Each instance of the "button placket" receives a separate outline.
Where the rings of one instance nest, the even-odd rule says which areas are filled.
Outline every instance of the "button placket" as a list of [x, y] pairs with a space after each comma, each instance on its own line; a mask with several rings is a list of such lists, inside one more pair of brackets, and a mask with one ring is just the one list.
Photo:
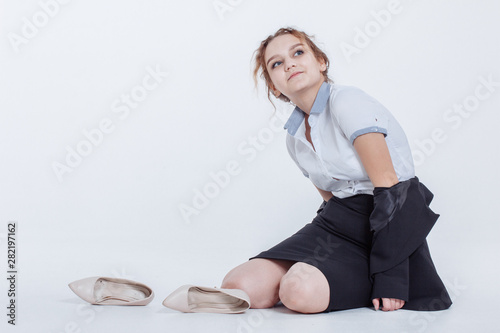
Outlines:
[[322, 153], [322, 149], [321, 140], [318, 139], [317, 129], [316, 125], [317, 121], [316, 117], [310, 118], [308, 119], [311, 129], [310, 136], [315, 149], [313, 151], [315, 154], [315, 161], [317, 166], [317, 170], [321, 172], [323, 176], [323, 178], [329, 181], [337, 181], [339, 180], [331, 176], [322, 158], [321, 159]]

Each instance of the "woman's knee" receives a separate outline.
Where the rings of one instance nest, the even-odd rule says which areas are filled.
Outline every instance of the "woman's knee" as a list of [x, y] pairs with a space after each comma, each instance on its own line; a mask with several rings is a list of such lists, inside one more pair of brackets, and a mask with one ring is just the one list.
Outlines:
[[245, 291], [249, 296], [252, 292], [253, 287], [252, 286], [251, 276], [246, 274], [245, 270], [240, 269], [240, 265], [227, 273], [222, 282], [221, 288], [228, 289], [239, 289]]
[[282, 274], [278, 273], [281, 271], [275, 269], [271, 263], [261, 262], [252, 260], [237, 267], [230, 271], [223, 280], [221, 288], [230, 289], [239, 289], [244, 291], [249, 295], [252, 308], [268, 308], [273, 306], [279, 301], [278, 294], [278, 288], [281, 277], [285, 274], [286, 270], [283, 270]]
[[316, 313], [324, 311], [328, 306], [330, 299], [330, 294], [329, 285], [325, 277], [321, 271], [315, 267], [304, 263], [296, 263], [281, 280], [279, 291], [279, 297], [282, 303], [288, 308], [295, 311], [305, 313]]
[[282, 303], [288, 308], [292, 310], [300, 312], [304, 312], [306, 304], [310, 303], [314, 297], [312, 287], [299, 278], [295, 276], [284, 276], [280, 284], [279, 293], [279, 297]]

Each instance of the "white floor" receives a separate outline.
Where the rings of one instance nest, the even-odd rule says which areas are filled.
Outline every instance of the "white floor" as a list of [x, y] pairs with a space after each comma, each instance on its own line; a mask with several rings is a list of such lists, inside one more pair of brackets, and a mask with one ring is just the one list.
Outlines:
[[[208, 286], [218, 285], [225, 272], [245, 257], [247, 250], [221, 251], [221, 256], [226, 262], [215, 265], [213, 260], [202, 258], [190, 264], [185, 261], [194, 255], [188, 251], [183, 255], [164, 255], [161, 246], [141, 244], [141, 253], [137, 254], [137, 248], [130, 244], [130, 252], [115, 255], [127, 257], [129, 261], [109, 261], [114, 250], [84, 241], [85, 237], [80, 237], [80, 242], [69, 241], [57, 235], [52, 238], [41, 238], [25, 231], [24, 241], [20, 245], [31, 243], [31, 247], [20, 246], [16, 327], [9, 326], [4, 313], [0, 327], [7, 328], [9, 332], [48, 332], [52, 333], [75, 332], [295, 332], [498, 332], [498, 310], [496, 306], [499, 293], [497, 281], [498, 265], [485, 266], [489, 259], [496, 260], [499, 244], [482, 243], [468, 248], [457, 248], [451, 254], [431, 244], [436, 264], [454, 302], [450, 310], [438, 312], [416, 312], [402, 310], [390, 313], [376, 312], [367, 308], [313, 315], [305, 315], [294, 313], [281, 306], [264, 310], [251, 310], [239, 315], [199, 314], [184, 314], [166, 308], [161, 305], [162, 300], [180, 284], [195, 283]], [[96, 274], [134, 279], [150, 285], [157, 294], [152, 303], [143, 307], [92, 306], [79, 299], [66, 285], [74, 280]], [[214, 247], [206, 250], [213, 253]]]
[[488, 300], [487, 295], [475, 295], [465, 290], [460, 296], [455, 298], [455, 303], [450, 310], [441, 312], [423, 312], [401, 311], [390, 313], [376, 312], [370, 309], [358, 309], [325, 314], [305, 315], [294, 313], [281, 306], [272, 309], [260, 310], [250, 310], [240, 315], [196, 314], [184, 314], [162, 307], [161, 302], [166, 293], [160, 294], [149, 306], [141, 307], [90, 306], [73, 295], [63, 286], [59, 286], [56, 294], [50, 294], [49, 290], [41, 291], [34, 297], [22, 297], [16, 327], [8, 329], [20, 332], [172, 332], [319, 332], [492, 332], [498, 332], [497, 309], [492, 299]]

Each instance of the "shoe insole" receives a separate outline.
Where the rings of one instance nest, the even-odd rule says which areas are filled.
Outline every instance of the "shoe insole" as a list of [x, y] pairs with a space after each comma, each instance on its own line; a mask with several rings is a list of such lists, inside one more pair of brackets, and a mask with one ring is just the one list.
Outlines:
[[191, 310], [196, 311], [196, 310], [206, 312], [230, 311], [235, 311], [243, 309], [246, 309], [246, 302], [238, 297], [231, 296], [219, 291], [209, 291], [196, 287], [194, 287], [189, 290], [188, 295], [188, 304]]
[[114, 303], [121, 302], [126, 303], [143, 299], [149, 297], [150, 293], [146, 288], [134, 284], [122, 283], [113, 282], [105, 279], [100, 279], [96, 281], [94, 288], [94, 292], [96, 303], [100, 303], [104, 304], [109, 303]]

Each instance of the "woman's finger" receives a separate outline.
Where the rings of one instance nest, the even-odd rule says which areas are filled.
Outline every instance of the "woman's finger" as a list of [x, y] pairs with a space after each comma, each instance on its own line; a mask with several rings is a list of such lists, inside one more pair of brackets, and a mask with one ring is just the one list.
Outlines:
[[376, 312], [379, 308], [379, 305], [380, 303], [378, 298], [376, 298], [372, 300], [373, 305], [374, 305], [375, 310]]

